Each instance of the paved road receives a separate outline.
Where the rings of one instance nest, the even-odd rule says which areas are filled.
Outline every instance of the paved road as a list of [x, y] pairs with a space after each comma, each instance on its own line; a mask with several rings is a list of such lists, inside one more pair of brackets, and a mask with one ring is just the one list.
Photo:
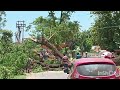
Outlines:
[[62, 71], [47, 71], [45, 72], [37, 73], [33, 73], [27, 74], [26, 79], [67, 79], [68, 74], [67, 74]]

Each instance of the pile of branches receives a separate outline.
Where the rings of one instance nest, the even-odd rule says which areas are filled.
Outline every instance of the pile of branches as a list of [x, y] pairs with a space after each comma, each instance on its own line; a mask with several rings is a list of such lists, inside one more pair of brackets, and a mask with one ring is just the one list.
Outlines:
[[38, 65], [43, 66], [41, 67], [45, 70], [50, 70], [63, 69], [63, 65], [61, 64], [46, 64], [44, 61], [40, 61], [29, 58], [29, 59], [25, 68], [25, 72], [28, 73], [32, 72], [32, 71], [36, 65]]

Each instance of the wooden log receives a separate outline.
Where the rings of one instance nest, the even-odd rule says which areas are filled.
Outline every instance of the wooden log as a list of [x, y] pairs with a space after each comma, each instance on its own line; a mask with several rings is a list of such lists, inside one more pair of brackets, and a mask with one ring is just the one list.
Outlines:
[[54, 45], [49, 42], [46, 38], [43, 37], [39, 40], [38, 40], [34, 38], [29, 38], [32, 40], [37, 43], [39, 43], [46, 46], [52, 50], [54, 55], [57, 56], [59, 56], [62, 60], [63, 54], [60, 53]]

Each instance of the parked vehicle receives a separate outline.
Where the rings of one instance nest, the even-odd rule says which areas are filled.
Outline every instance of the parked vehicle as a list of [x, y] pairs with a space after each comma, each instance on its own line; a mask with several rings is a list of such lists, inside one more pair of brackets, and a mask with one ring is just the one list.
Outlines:
[[101, 58], [103, 58], [114, 59], [115, 57], [113, 54], [113, 53], [106, 51], [101, 54]]
[[120, 70], [112, 60], [107, 58], [82, 58], [75, 60], [75, 62], [73, 64], [69, 73], [71, 73], [68, 75], [68, 79], [120, 79]]

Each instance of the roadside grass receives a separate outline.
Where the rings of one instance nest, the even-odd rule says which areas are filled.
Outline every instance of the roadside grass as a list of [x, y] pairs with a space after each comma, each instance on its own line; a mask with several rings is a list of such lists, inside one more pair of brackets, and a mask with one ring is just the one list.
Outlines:
[[18, 75], [13, 78], [11, 79], [26, 79], [26, 75]]

